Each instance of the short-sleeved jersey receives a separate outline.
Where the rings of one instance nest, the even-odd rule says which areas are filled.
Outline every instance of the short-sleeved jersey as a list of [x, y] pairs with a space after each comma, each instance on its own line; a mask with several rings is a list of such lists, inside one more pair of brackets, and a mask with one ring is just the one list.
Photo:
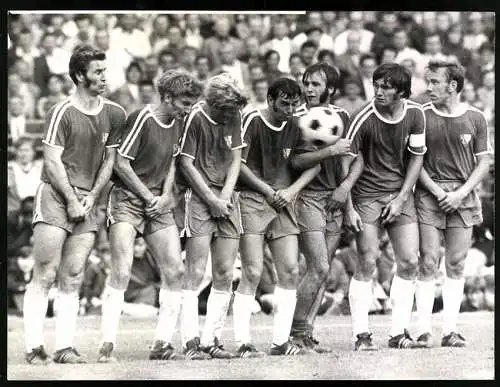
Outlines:
[[490, 141], [487, 121], [480, 110], [465, 103], [461, 105], [457, 114], [452, 115], [441, 112], [430, 102], [423, 105], [426, 118], [426, 136], [427, 150], [424, 160], [424, 167], [432, 180], [459, 180], [465, 182], [470, 176], [476, 165], [476, 156], [484, 154], [492, 154], [493, 152]]
[[[166, 177], [173, 158], [179, 153], [179, 143], [182, 132], [183, 121], [174, 119], [167, 123], [162, 123], [154, 114], [150, 105], [146, 106], [131, 113], [122, 131], [118, 129], [111, 132], [108, 142], [114, 145], [118, 145], [118, 153], [130, 160], [130, 165], [143, 184], [150, 189], [162, 187], [163, 182]], [[112, 180], [118, 185], [127, 187], [117, 174], [113, 174]]]
[[[306, 187], [306, 189], [315, 190], [334, 190], [338, 185], [339, 173], [341, 166], [338, 158], [334, 157], [326, 158], [320, 163], [321, 167], [321, 171]], [[329, 104], [328, 108], [339, 115], [344, 125], [344, 132], [347, 131], [349, 116], [348, 112], [344, 108]], [[319, 148], [315, 146], [301, 143], [295, 152], [301, 153], [318, 150]], [[300, 117], [308, 113], [308, 109], [305, 103], [296, 110], [295, 116]]]
[[[107, 99], [99, 97], [99, 106], [93, 111], [85, 111], [75, 105], [71, 97], [52, 107], [47, 114], [43, 143], [54, 147], [63, 148], [61, 159], [67, 174], [69, 182], [72, 186], [88, 190], [92, 189], [104, 156], [104, 150], [106, 146], [114, 146], [106, 141], [112, 129], [121, 129], [125, 123], [127, 114], [121, 106]], [[44, 166], [41, 178], [43, 182], [50, 183], [47, 172]]]
[[[237, 119], [230, 124], [225, 125], [215, 122], [204, 110], [204, 102], [195, 104], [185, 122], [184, 130], [181, 142], [181, 155], [194, 159], [194, 165], [203, 178], [207, 185], [222, 188], [224, 185], [228, 171], [232, 161], [232, 151], [246, 146], [242, 139], [241, 124], [241, 117], [238, 113]], [[178, 182], [180, 187], [190, 187], [182, 173], [178, 174]]]
[[[244, 141], [247, 145], [242, 154], [242, 160], [255, 175], [269, 185], [274, 189], [284, 189], [292, 184], [295, 173], [291, 167], [290, 158], [295, 148], [299, 145], [300, 137], [300, 131], [296, 121], [292, 119], [285, 121], [278, 127], [274, 126], [267, 121], [257, 108], [248, 112], [243, 118], [243, 123], [242, 128]], [[251, 189], [240, 181], [237, 186], [241, 189]]]
[[377, 197], [400, 190], [404, 182], [409, 152], [418, 155], [424, 155], [426, 151], [425, 140], [425, 116], [421, 105], [409, 100], [403, 100], [403, 111], [400, 117], [394, 120], [389, 120], [385, 118], [377, 111], [373, 99], [359, 111], [351, 120], [345, 137], [351, 140], [351, 155], [356, 156], [360, 151], [364, 160], [364, 170], [352, 190], [353, 196], [362, 197]]

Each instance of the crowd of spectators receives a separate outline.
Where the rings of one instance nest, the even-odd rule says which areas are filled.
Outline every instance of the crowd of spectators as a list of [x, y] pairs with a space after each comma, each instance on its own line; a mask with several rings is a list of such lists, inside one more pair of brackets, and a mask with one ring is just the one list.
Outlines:
[[[352, 113], [374, 96], [371, 76], [378, 64], [396, 62], [406, 67], [413, 73], [411, 98], [420, 103], [427, 102], [424, 68], [429, 59], [456, 60], [466, 68], [466, 82], [460, 98], [484, 112], [489, 124], [492, 144], [495, 131], [495, 27], [494, 12], [378, 12], [374, 11], [326, 12], [312, 11], [304, 15], [216, 14], [10, 14], [8, 20], [8, 128], [9, 150], [8, 181], [8, 285], [10, 306], [20, 311], [25, 284], [29, 282], [33, 265], [31, 217], [41, 169], [41, 136], [45, 117], [49, 108], [72, 93], [75, 87], [68, 75], [68, 64], [72, 49], [80, 43], [92, 44], [106, 52], [107, 59], [107, 97], [123, 106], [129, 113], [142, 105], [157, 101], [156, 80], [167, 69], [182, 68], [204, 83], [211, 75], [226, 72], [230, 74], [249, 92], [251, 106], [261, 108], [267, 107], [266, 95], [269, 84], [278, 77], [287, 76], [299, 82], [306, 67], [319, 60], [335, 65], [342, 75], [341, 83], [331, 102]], [[492, 163], [491, 176], [480, 185], [485, 223], [475, 231], [474, 243], [471, 247], [470, 270], [464, 295], [464, 309], [469, 310], [492, 308], [493, 260], [494, 167]], [[322, 312], [348, 313], [347, 286], [355, 259], [355, 244], [350, 237], [338, 250], [330, 276]], [[137, 241], [131, 284], [127, 292], [127, 302], [155, 307], [160, 284], [154, 261], [141, 241]], [[88, 265], [81, 293], [83, 314], [98, 310], [109, 266], [109, 243], [103, 226]], [[393, 271], [389, 241], [383, 239], [378, 279], [375, 283], [373, 312], [386, 312], [390, 306], [386, 301]], [[272, 311], [273, 270], [272, 258], [268, 255], [259, 295], [263, 309]], [[207, 269], [207, 277], [200, 291], [200, 300], [211, 280]], [[100, 202], [103, 225], [105, 202]]]

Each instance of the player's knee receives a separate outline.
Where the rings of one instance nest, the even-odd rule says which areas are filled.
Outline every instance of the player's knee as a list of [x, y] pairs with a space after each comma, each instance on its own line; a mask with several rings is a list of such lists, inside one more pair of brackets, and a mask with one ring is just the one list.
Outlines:
[[413, 280], [417, 276], [418, 264], [418, 260], [417, 256], [412, 254], [406, 255], [408, 256], [400, 257], [397, 264], [397, 268], [398, 276], [404, 279]]
[[438, 256], [435, 252], [429, 252], [423, 251], [419, 261], [418, 268], [419, 276], [423, 279], [428, 279], [433, 278], [437, 269], [437, 263], [439, 259]]
[[258, 267], [252, 266], [248, 267], [244, 267], [242, 271], [243, 271], [243, 275], [247, 281], [251, 284], [257, 285], [260, 281], [262, 270], [263, 269]]
[[43, 289], [49, 289], [53, 285], [56, 280], [57, 272], [56, 268], [51, 265], [40, 265], [34, 272], [32, 282], [36, 284]]
[[374, 247], [370, 247], [368, 248], [360, 249], [359, 254], [359, 263], [357, 266], [357, 270], [361, 276], [364, 280], [368, 280], [372, 278], [375, 272], [376, 266], [376, 262], [378, 255], [378, 250]]
[[462, 278], [464, 270], [465, 265], [465, 261], [467, 253], [466, 251], [462, 252], [457, 252], [452, 254], [446, 257], [445, 265], [446, 269], [446, 273], [449, 278], [456, 279]]
[[167, 265], [164, 269], [164, 274], [166, 278], [169, 282], [177, 282], [181, 280], [184, 275], [185, 269], [184, 270], [184, 265], [180, 262], [177, 264], [173, 264]]
[[59, 288], [63, 291], [67, 293], [77, 292], [80, 288], [83, 281], [83, 271], [77, 273], [72, 273], [70, 274], [66, 273], [60, 276], [59, 281]]
[[128, 285], [130, 278], [130, 274], [128, 270], [122, 269], [112, 273], [110, 277], [110, 283], [114, 288], [119, 289], [126, 289]]
[[288, 285], [295, 285], [297, 281], [299, 273], [299, 269], [298, 265], [289, 265], [282, 269], [280, 273], [278, 273], [279, 281], [283, 286], [283, 284]]
[[233, 271], [232, 267], [218, 267], [213, 269], [213, 280], [219, 282], [224, 283], [231, 282], [232, 280], [233, 275]]

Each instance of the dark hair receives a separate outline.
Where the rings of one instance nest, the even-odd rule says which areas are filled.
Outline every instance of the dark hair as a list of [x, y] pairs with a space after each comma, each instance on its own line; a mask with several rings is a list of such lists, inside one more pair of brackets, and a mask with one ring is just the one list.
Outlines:
[[299, 58], [302, 62], [302, 57], [299, 53], [295, 52], [296, 53], [292, 53], [289, 58], [289, 63], [291, 63], [292, 59], [297, 58]]
[[167, 49], [163, 49], [165, 50], [160, 51], [158, 55], [158, 60], [162, 59], [160, 58], [168, 55], [173, 57], [176, 63], [177, 61], [177, 56], [174, 52]]
[[48, 84], [52, 78], [56, 78], [61, 82], [64, 84], [65, 80], [63, 76], [61, 74], [51, 73], [47, 76], [46, 80], [47, 79], [46, 83], [48, 86]]
[[487, 50], [490, 51], [494, 52], [494, 47], [489, 41], [485, 41], [487, 42], [482, 43], [479, 48], [478, 51], [479, 54], [483, 53], [482, 52]]
[[73, 20], [76, 24], [78, 21], [85, 20], [90, 20], [90, 15], [88, 14], [76, 14], [73, 18]]
[[440, 68], [444, 68], [446, 77], [448, 82], [453, 80], [457, 82], [457, 93], [463, 89], [465, 77], [465, 69], [460, 65], [456, 63], [452, 62], [439, 61], [435, 60], [431, 60], [426, 67], [429, 71], [435, 71]]
[[320, 62], [323, 61], [326, 56], [330, 56], [333, 60], [335, 59], [335, 55], [333, 51], [328, 49], [321, 49], [318, 53], [317, 57]]
[[307, 67], [302, 77], [302, 82], [304, 83], [306, 79], [310, 77], [315, 73], [323, 73], [326, 78], [326, 88], [334, 88], [334, 94], [336, 89], [337, 89], [340, 78], [340, 74], [338, 70], [334, 67], [324, 62], [318, 62]]
[[132, 61], [128, 66], [126, 70], [126, 75], [132, 68], [136, 68], [139, 72], [143, 73], [143, 69], [141, 65], [138, 61]]
[[267, 51], [266, 52], [264, 55], [264, 61], [266, 61], [266, 63], [271, 56], [271, 55], [276, 54], [277, 54], [280, 59], [281, 57], [278, 51], [271, 49]]
[[268, 83], [268, 79], [265, 77], [260, 77], [262, 78], [258, 78], [252, 81], [252, 89], [254, 90], [257, 84], [265, 82]]
[[85, 44], [86, 45], [79, 45], [74, 49], [69, 62], [69, 74], [71, 78], [75, 85], [78, 85], [78, 81], [76, 77], [77, 74], [86, 74], [90, 62], [97, 60], [102, 61], [106, 59], [106, 56], [104, 52], [93, 47]]
[[305, 32], [306, 35], [309, 35], [314, 32], [319, 31], [320, 33], [324, 33], [323, 32], [322, 28], [315, 26], [308, 28]]
[[282, 77], [272, 82], [268, 89], [267, 96], [274, 100], [276, 100], [280, 96], [285, 96], [291, 98], [299, 97], [303, 94], [301, 88], [297, 82], [288, 78]]
[[375, 71], [372, 78], [374, 83], [379, 79], [383, 79], [383, 81], [388, 83], [392, 86], [399, 92], [403, 92], [402, 98], [408, 98], [411, 93], [411, 78], [412, 76], [409, 70], [398, 64], [383, 64], [378, 67]]
[[20, 31], [20, 34], [30, 34], [33, 32], [30, 29], [25, 27], [26, 28], [22, 28]]
[[318, 44], [315, 42], [311, 40], [308, 40], [302, 44], [300, 48], [300, 51], [305, 50], [303, 49], [313, 47], [314, 49], [318, 49]]
[[139, 81], [138, 85], [139, 87], [144, 86], [150, 86], [154, 88], [154, 84], [152, 80], [148, 80], [147, 79]]
[[22, 145], [26, 144], [30, 144], [32, 148], [33, 151], [36, 151], [36, 147], [35, 140], [32, 138], [26, 136], [22, 136], [18, 138], [18, 139], [14, 145], [14, 146], [16, 150], [20, 148]]
[[366, 54], [361, 55], [359, 61], [359, 66], [361, 67], [366, 60], [373, 59], [377, 64], [377, 61], [374, 55], [370, 53], [366, 53]]

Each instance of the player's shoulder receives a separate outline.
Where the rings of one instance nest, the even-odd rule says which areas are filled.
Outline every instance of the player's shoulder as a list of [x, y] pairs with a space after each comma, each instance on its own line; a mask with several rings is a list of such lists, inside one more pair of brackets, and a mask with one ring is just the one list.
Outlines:
[[47, 113], [47, 117], [51, 118], [56, 117], [61, 117], [64, 115], [68, 108], [72, 106], [72, 101], [70, 97], [68, 97], [63, 100], [57, 103], [50, 107]]
[[370, 100], [356, 110], [355, 110], [351, 116], [351, 124], [356, 123], [354, 122], [360, 123], [364, 122], [371, 116], [375, 113], [374, 106], [373, 102]]
[[102, 98], [103, 104], [106, 108], [111, 114], [118, 114], [124, 117], [127, 117], [127, 113], [124, 107], [117, 103], [107, 98], [104, 97]]
[[347, 110], [339, 106], [331, 104], [328, 105], [329, 109], [336, 113], [340, 115], [344, 115], [350, 118], [350, 115]]
[[203, 117], [206, 113], [204, 114], [203, 106], [205, 106], [206, 102], [204, 101], [199, 101], [192, 105], [192, 106], [184, 121], [186, 126], [187, 127], [191, 126], [193, 123], [197, 123], [201, 122]]
[[415, 109], [424, 111], [423, 110], [423, 105], [410, 99], [407, 99], [406, 101], [406, 105], [408, 110]]
[[482, 121], [483, 120], [487, 122], [487, 120], [485, 116], [483, 111], [474, 106], [468, 104], [467, 107], [466, 114], [470, 115], [472, 119], [478, 120]]
[[258, 108], [253, 107], [243, 112], [242, 117], [242, 127], [247, 127], [251, 122], [255, 120], [255, 118], [260, 117], [260, 112]]

